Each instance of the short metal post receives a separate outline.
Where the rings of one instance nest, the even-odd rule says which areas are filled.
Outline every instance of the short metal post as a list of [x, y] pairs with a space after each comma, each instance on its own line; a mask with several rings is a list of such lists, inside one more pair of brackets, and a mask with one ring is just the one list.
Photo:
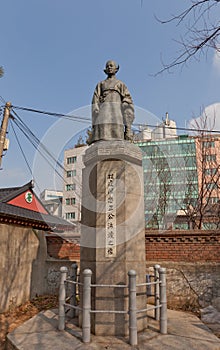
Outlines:
[[60, 270], [61, 276], [60, 280], [59, 297], [59, 304], [58, 323], [58, 329], [60, 330], [64, 330], [65, 328], [65, 307], [64, 305], [66, 297], [66, 293], [65, 282], [67, 278], [67, 274], [68, 270], [67, 267], [61, 267]]
[[163, 334], [167, 334], [167, 307], [166, 288], [166, 269], [164, 268], [160, 268], [159, 270], [160, 288], [160, 302], [161, 306], [160, 317], [160, 333]]
[[155, 284], [154, 295], [154, 299], [155, 307], [154, 317], [157, 322], [160, 318], [160, 313], [159, 304], [160, 306], [159, 293], [160, 288], [159, 285], [159, 273], [160, 265], [155, 265], [154, 268], [154, 281], [158, 283]]
[[128, 273], [129, 279], [129, 341], [130, 345], [137, 345], [137, 318], [136, 299], [136, 271], [132, 270], [131, 269]]
[[146, 295], [147, 297], [152, 295], [151, 288], [151, 283], [150, 285], [151, 281], [150, 274], [146, 274], [146, 284], [147, 282], [146, 291]]
[[[76, 283], [72, 284], [71, 285], [71, 290], [70, 305], [77, 306], [76, 295]], [[70, 277], [73, 282], [77, 282], [77, 272], [78, 266], [76, 262], [74, 262], [71, 266], [71, 275]], [[69, 314], [70, 317], [74, 318], [76, 314], [75, 309], [71, 308]]]
[[92, 271], [89, 269], [85, 269], [83, 272], [83, 302], [82, 309], [83, 307], [82, 318], [82, 339], [84, 343], [88, 343], [90, 342], [91, 324], [90, 316], [91, 306], [91, 281]]

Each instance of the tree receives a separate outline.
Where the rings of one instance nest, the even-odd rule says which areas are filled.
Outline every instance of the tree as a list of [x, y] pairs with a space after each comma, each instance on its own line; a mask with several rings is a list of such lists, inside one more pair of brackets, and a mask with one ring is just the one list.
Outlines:
[[[198, 137], [196, 137], [197, 158], [198, 180], [198, 198], [196, 204], [193, 209], [192, 213], [195, 218], [195, 226], [200, 230], [206, 223], [208, 216], [212, 211], [212, 205], [217, 202], [220, 198], [220, 176], [219, 153], [219, 145], [220, 143], [219, 136], [214, 136], [211, 131], [212, 131], [214, 127], [215, 123], [215, 117], [213, 120], [211, 125], [207, 114], [204, 113], [199, 119], [195, 119], [194, 122], [195, 127], [199, 132]], [[211, 221], [219, 224], [219, 218], [216, 222], [214, 211], [212, 216]], [[210, 131], [204, 131], [209, 129]]]
[[168, 210], [170, 199], [171, 194], [172, 196], [172, 176], [170, 170], [167, 154], [166, 146], [160, 145], [152, 141], [148, 147], [144, 149], [145, 156], [143, 161], [144, 165], [144, 175], [145, 197], [145, 209], [146, 227], [150, 228], [163, 229], [167, 227], [167, 222]]
[[0, 66], [0, 79], [4, 74], [4, 70], [2, 66]]
[[216, 228], [220, 228], [220, 219], [219, 215], [220, 207], [220, 135], [214, 135], [212, 131], [214, 127], [214, 118], [211, 122], [208, 114], [204, 113], [201, 117], [194, 119], [191, 123], [191, 127], [197, 133], [193, 136], [183, 135], [177, 139], [157, 140], [149, 142], [142, 149], [144, 153], [143, 159], [144, 175], [145, 197], [145, 207], [146, 227], [151, 228], [168, 229], [174, 225], [175, 227], [193, 229]]
[[83, 138], [82, 135], [80, 135], [77, 141], [77, 142], [74, 147], [77, 148], [81, 147], [86, 146], [86, 143]]
[[[195, 136], [197, 173], [189, 173], [186, 182], [187, 189], [185, 199], [183, 205], [180, 209], [184, 213], [185, 219], [188, 223], [189, 228], [199, 229], [208, 228], [219, 228], [220, 223], [218, 214], [220, 206], [219, 207], [220, 193], [220, 169], [219, 160], [220, 156], [219, 152], [220, 140], [219, 135], [214, 136], [211, 131], [214, 127], [214, 121], [210, 125], [210, 120], [206, 114], [203, 114], [200, 118], [192, 120], [191, 127], [194, 127], [198, 134]], [[194, 196], [197, 191], [197, 197]]]
[[191, 5], [181, 12], [173, 16], [167, 20], [162, 20], [158, 19], [159, 22], [163, 24], [167, 24], [171, 22], [176, 22], [177, 26], [184, 25], [186, 30], [178, 41], [180, 48], [179, 55], [167, 64], [163, 62], [163, 68], [156, 74], [159, 74], [166, 70], [169, 70], [177, 66], [183, 66], [193, 58], [199, 60], [202, 54], [208, 53], [209, 49], [213, 49], [217, 52], [220, 52], [220, 29], [219, 18], [216, 13], [220, 6], [220, 0], [191, 0]]

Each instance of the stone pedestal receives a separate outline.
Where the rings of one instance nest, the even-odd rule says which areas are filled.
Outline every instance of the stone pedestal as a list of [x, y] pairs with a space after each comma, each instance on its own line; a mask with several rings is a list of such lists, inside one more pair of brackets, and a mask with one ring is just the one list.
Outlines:
[[[115, 285], [128, 284], [128, 272], [131, 268], [137, 272], [137, 283], [144, 283], [146, 274], [145, 257], [145, 235], [144, 202], [142, 159], [142, 153], [138, 147], [126, 141], [99, 141], [92, 145], [86, 152], [84, 158], [85, 167], [83, 171], [82, 192], [82, 218], [80, 264], [81, 273], [86, 267], [92, 270], [92, 283], [99, 284], [111, 284]], [[128, 310], [128, 300], [127, 289], [110, 287], [112, 288], [92, 288], [92, 309], [103, 310]], [[128, 314], [115, 314], [99, 313], [92, 315], [92, 332], [97, 335], [128, 335]], [[146, 287], [138, 287], [137, 309], [142, 309], [146, 307]], [[138, 316], [138, 332], [146, 327], [146, 320], [141, 312]]]

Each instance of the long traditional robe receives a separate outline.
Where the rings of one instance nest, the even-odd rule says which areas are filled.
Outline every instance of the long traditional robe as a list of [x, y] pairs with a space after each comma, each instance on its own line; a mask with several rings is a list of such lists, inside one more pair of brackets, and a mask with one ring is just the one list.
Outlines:
[[130, 126], [133, 121], [134, 117], [134, 108], [132, 99], [130, 94], [125, 84], [121, 81], [114, 78], [109, 78], [97, 84], [93, 97], [92, 102], [92, 139], [91, 143], [100, 140], [124, 140], [124, 125]]

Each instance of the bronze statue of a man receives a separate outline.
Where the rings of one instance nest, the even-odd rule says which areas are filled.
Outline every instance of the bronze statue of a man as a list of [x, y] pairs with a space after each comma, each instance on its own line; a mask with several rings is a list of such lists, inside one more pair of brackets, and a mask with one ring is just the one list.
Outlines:
[[95, 89], [92, 101], [92, 135], [90, 143], [92, 143], [101, 140], [131, 140], [132, 136], [131, 125], [134, 119], [134, 108], [132, 98], [125, 84], [116, 78], [116, 74], [119, 70], [119, 66], [114, 61], [110, 60], [106, 64], [104, 71], [107, 75], [107, 79], [98, 83]]

